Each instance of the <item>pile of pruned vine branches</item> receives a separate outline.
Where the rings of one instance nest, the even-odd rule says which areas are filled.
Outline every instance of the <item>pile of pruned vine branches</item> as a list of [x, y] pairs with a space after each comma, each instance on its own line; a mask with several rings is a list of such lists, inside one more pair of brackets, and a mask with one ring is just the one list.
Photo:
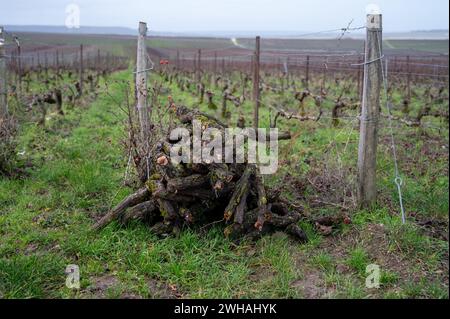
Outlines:
[[[248, 163], [206, 163], [202, 160], [198, 163], [176, 163], [171, 158], [171, 147], [178, 142], [178, 138], [172, 139], [168, 134], [153, 144], [148, 161], [148, 171], [144, 178], [142, 187], [126, 198], [104, 216], [95, 224], [94, 229], [99, 230], [113, 221], [126, 225], [133, 220], [138, 220], [148, 224], [152, 232], [160, 236], [176, 235], [184, 227], [198, 226], [203, 227], [214, 224], [224, 224], [224, 235], [235, 241], [244, 237], [255, 239], [262, 235], [276, 231], [283, 231], [301, 241], [307, 241], [306, 235], [297, 224], [302, 216], [300, 211], [281, 198], [279, 193], [265, 187], [260, 173], [256, 165]], [[178, 124], [190, 131], [192, 140], [192, 121], [197, 120], [202, 122], [202, 130], [213, 127], [224, 133], [226, 125], [209, 115], [182, 107], [171, 105], [171, 115]], [[141, 157], [140, 162], [146, 162]]]

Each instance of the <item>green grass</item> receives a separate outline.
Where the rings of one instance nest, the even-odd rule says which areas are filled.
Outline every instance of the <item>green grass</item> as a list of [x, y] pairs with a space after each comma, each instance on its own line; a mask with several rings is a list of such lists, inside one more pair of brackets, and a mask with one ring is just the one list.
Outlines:
[[52, 297], [56, 297], [53, 293], [60, 285], [65, 280], [64, 271], [65, 266], [63, 260], [57, 256], [52, 254], [47, 254], [43, 256], [31, 256], [21, 255], [13, 256], [8, 259], [0, 259], [0, 278], [2, 278], [0, 289], [5, 292], [3, 298], [31, 298], [47, 296]]
[[[28, 170], [30, 175], [22, 180], [1, 179], [0, 184], [0, 200], [2, 204], [0, 253], [0, 291], [5, 298], [87, 297], [91, 296], [87, 288], [106, 273], [116, 276], [121, 284], [107, 289], [105, 295], [109, 297], [119, 297], [125, 292], [147, 297], [158, 297], [157, 293], [149, 288], [148, 281], [155, 280], [166, 286], [175, 285], [183, 296], [196, 298], [207, 297], [223, 298], [260, 296], [269, 297], [295, 297], [295, 290], [288, 285], [296, 275], [286, 248], [288, 240], [266, 239], [259, 244], [258, 253], [249, 258], [245, 252], [246, 247], [236, 247], [231, 242], [224, 238], [220, 229], [211, 231], [205, 236], [192, 231], [184, 231], [179, 238], [157, 239], [144, 226], [134, 225], [126, 229], [121, 229], [112, 224], [100, 233], [90, 232], [94, 215], [102, 214], [132, 190], [120, 186], [126, 163], [119, 142], [122, 137], [123, 128], [117, 118], [121, 112], [110, 112], [112, 106], [108, 97], [101, 97], [86, 109], [77, 109], [67, 112], [66, 118], [49, 121], [46, 130], [27, 123], [21, 137], [21, 146], [35, 163], [35, 168]], [[77, 293], [65, 288], [65, 267], [69, 264], [76, 264], [80, 266], [82, 290]], [[270, 267], [271, 275], [262, 282], [249, 280], [251, 275], [258, 272], [259, 267]], [[127, 72], [116, 75], [117, 80], [127, 78]], [[61, 131], [61, 122], [68, 125]], [[115, 94], [120, 96], [121, 92], [116, 88]]]
[[349, 257], [346, 262], [349, 266], [355, 270], [360, 276], [364, 276], [366, 271], [366, 267], [370, 264], [369, 258], [367, 253], [363, 248], [359, 247], [357, 247], [349, 252]]
[[329, 271], [333, 269], [333, 264], [334, 264], [332, 256], [325, 252], [319, 252], [319, 253], [312, 257], [311, 264], [316, 267], [324, 271]]
[[[309, 242], [302, 245], [294, 242], [284, 235], [268, 236], [254, 243], [244, 242], [237, 245], [224, 238], [220, 226], [205, 233], [195, 230], [183, 230], [178, 238], [157, 239], [140, 223], [123, 228], [113, 223], [98, 233], [89, 231], [95, 220], [133, 190], [122, 185], [127, 159], [120, 144], [124, 131], [122, 123], [124, 115], [105, 93], [101, 93], [98, 99], [87, 106], [67, 110], [63, 118], [56, 116], [49, 120], [45, 129], [30, 123], [22, 125], [19, 147], [34, 164], [23, 179], [0, 179], [0, 296], [6, 298], [78, 298], [101, 297], [118, 298], [128, 295], [150, 298], [166, 297], [219, 298], [297, 298], [305, 295], [295, 284], [298, 280], [308, 280], [312, 269], [320, 274], [320, 284], [328, 292], [320, 297], [359, 298], [448, 298], [448, 276], [435, 274], [449, 269], [443, 260], [448, 252], [448, 242], [428, 235], [412, 222], [412, 211], [418, 216], [448, 222], [448, 177], [442, 177], [441, 171], [448, 169], [446, 158], [439, 152], [442, 142], [437, 133], [430, 133], [437, 142], [433, 149], [438, 154], [435, 159], [423, 158], [423, 142], [416, 128], [405, 128], [399, 141], [399, 157], [405, 183], [403, 189], [409, 224], [405, 226], [400, 223], [396, 189], [392, 182], [393, 165], [388, 146], [381, 142], [379, 149], [379, 177], [380, 203], [371, 210], [351, 212], [352, 224], [339, 229], [330, 238], [319, 234], [312, 223], [303, 220], [300, 225], [308, 235]], [[281, 159], [289, 159], [274, 176], [267, 177], [266, 182], [275, 187], [283, 187], [285, 175], [298, 182], [318, 167], [327, 169], [330, 175], [355, 166], [358, 132], [343, 121], [335, 128], [326, 119], [317, 123], [280, 120], [280, 128], [302, 133], [294, 141], [280, 144]], [[285, 188], [286, 197], [302, 203], [307, 214], [335, 214], [340, 210], [333, 206], [312, 207], [310, 200], [318, 192], [310, 185], [305, 186], [304, 199], [298, 199], [297, 183]], [[381, 289], [371, 290], [364, 287], [366, 266], [371, 263], [382, 264]], [[169, 93], [177, 104], [196, 106], [198, 98], [174, 85], [159, 100], [164, 106]], [[77, 263], [81, 272], [81, 290], [76, 292], [65, 287], [65, 266]], [[113, 74], [109, 92], [117, 100], [125, 99], [119, 81], [131, 80], [129, 71]], [[368, 227], [383, 224], [383, 230], [378, 249], [379, 254], [371, 255], [372, 232]], [[263, 102], [268, 103], [282, 99], [293, 108], [298, 104], [288, 95], [281, 97], [272, 93], [263, 92]], [[382, 263], [389, 254], [399, 255], [405, 274]], [[114, 283], [99, 291], [92, 288], [106, 276], [114, 278]], [[240, 108], [247, 119], [252, 119], [252, 102], [246, 101]], [[268, 126], [269, 110], [265, 106], [261, 110], [261, 124]], [[230, 104], [232, 124], [237, 120], [238, 111]], [[430, 280], [409, 280], [418, 272]], [[216, 105], [220, 105], [220, 90], [214, 88]], [[412, 138], [403, 135], [410, 133], [414, 138], [414, 147], [404, 146]], [[202, 111], [213, 112], [204, 105], [200, 105]], [[312, 112], [315, 108], [308, 102], [307, 106]], [[160, 81], [159, 77], [153, 73], [153, 79]], [[326, 162], [326, 167], [314, 166]], [[340, 190], [330, 189], [331, 194]]]

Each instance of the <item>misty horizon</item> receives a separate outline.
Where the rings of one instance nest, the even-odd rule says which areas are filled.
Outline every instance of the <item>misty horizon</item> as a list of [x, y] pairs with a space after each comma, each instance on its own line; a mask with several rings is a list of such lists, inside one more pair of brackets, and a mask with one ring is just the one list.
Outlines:
[[[331, 39], [341, 35], [341, 31], [335, 32], [304, 30], [281, 30], [277, 31], [265, 30], [256, 31], [244, 30], [230, 31], [226, 30], [204, 31], [198, 30], [179, 32], [160, 30], [149, 30], [148, 36], [198, 37], [211, 37], [222, 38], [264, 36], [262, 37], [285, 38], [325, 39]], [[83, 34], [88, 34], [132, 36], [137, 35], [137, 29], [133, 28], [117, 26], [82, 26], [76, 29], [69, 29], [61, 25], [5, 25], [7, 30], [13, 32], [38, 33], [55, 33], [72, 35]], [[385, 38], [394, 39], [429, 39], [444, 40], [449, 38], [449, 29], [438, 30], [412, 30], [393, 32], [385, 32]], [[362, 39], [365, 35], [364, 30], [357, 30], [345, 34], [342, 38], [355, 39]]]
[[[161, 29], [151, 29], [150, 32], [186, 33], [205, 33], [212, 32], [210, 33], [223, 32], [266, 32], [264, 33], [271, 32], [277, 33], [288, 32], [290, 33], [295, 32], [302, 32], [300, 33], [309, 32], [325, 32], [328, 30], [296, 30], [292, 29], [276, 30], [269, 30], [271, 29], [264, 30], [262, 29], [257, 31], [248, 29], [234, 30], [223, 29], [211, 30], [202, 30], [200, 29], [196, 30], [176, 31]], [[416, 32], [449, 32], [450, 28], [437, 28], [435, 29], [410, 29], [391, 31], [385, 31], [385, 33], [393, 33]], [[106, 29], [110, 28], [119, 29], [124, 29], [136, 31], [139, 29], [136, 27], [132, 27], [116, 25], [81, 25], [79, 29], [92, 28], [102, 28]], [[15, 27], [48, 27], [67, 28], [62, 24], [7, 24], [4, 26]], [[351, 33], [364, 33], [364, 31], [356, 30]]]
[[[178, 33], [239, 32], [316, 32], [344, 28], [349, 25], [353, 28], [365, 25], [366, 6], [373, 1], [355, 0], [348, 0], [341, 2], [318, 0], [311, 2], [299, 0], [250, 0], [246, 1], [236, 0], [223, 1], [205, 0], [189, 1], [167, 0], [162, 4], [156, 1], [132, 0], [124, 2], [117, 0], [103, 1], [74, 0], [70, 1], [41, 0], [35, 5], [29, 5], [29, 1], [18, 0], [4, 3], [0, 15], [0, 24], [14, 26], [63, 26], [67, 17], [67, 6], [76, 5], [79, 9], [81, 28], [98, 27], [125, 28], [136, 30], [139, 21], [147, 21], [150, 31]], [[380, 6], [383, 17], [383, 27], [385, 33], [405, 32], [425, 30], [447, 30], [449, 2], [442, 0], [435, 0], [425, 4], [419, 0], [400, 0], [394, 1], [380, 0], [375, 2]]]

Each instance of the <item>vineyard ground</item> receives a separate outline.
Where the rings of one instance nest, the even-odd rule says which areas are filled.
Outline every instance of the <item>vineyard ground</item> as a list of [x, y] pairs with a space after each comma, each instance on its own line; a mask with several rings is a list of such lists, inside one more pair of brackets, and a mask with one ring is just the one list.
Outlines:
[[[114, 80], [131, 80], [131, 71], [115, 73], [107, 92], [101, 92], [96, 101], [65, 112], [64, 118], [51, 113], [46, 130], [31, 123], [22, 126], [19, 148], [32, 166], [28, 170], [28, 176], [18, 179], [1, 179], [0, 184], [0, 297], [9, 298], [27, 297], [44, 298], [63, 297], [160, 298], [258, 298], [262, 297], [303, 298], [448, 298], [448, 133], [402, 126], [396, 131], [401, 171], [405, 174], [404, 196], [409, 223], [403, 227], [400, 220], [396, 189], [392, 182], [393, 165], [389, 141], [384, 131], [380, 137], [378, 164], [380, 203], [368, 211], [354, 211], [351, 215], [352, 222], [326, 236], [319, 233], [314, 226], [303, 221], [301, 225], [310, 239], [306, 244], [296, 243], [283, 234], [275, 233], [256, 242], [243, 242], [237, 245], [224, 238], [220, 225], [209, 230], [183, 230], [179, 238], [156, 239], [142, 224], [133, 224], [124, 229], [113, 223], [98, 233], [89, 231], [95, 220], [133, 190], [122, 185], [126, 161], [120, 141], [124, 138], [123, 122], [125, 115], [118, 110], [112, 99], [123, 100], [123, 90]], [[355, 169], [358, 132], [353, 123], [343, 122], [335, 129], [327, 122], [310, 123], [280, 122], [280, 128], [289, 128], [297, 137], [280, 144], [280, 169], [276, 175], [266, 179], [266, 183], [279, 188], [309, 214], [340, 214], [344, 208], [326, 204], [327, 198], [346, 186], [334, 184], [333, 177]], [[371, 263], [379, 264], [382, 271], [380, 290], [365, 288], [365, 266]], [[77, 291], [66, 289], [64, 270], [69, 263], [79, 265], [81, 274], [81, 289]], [[198, 98], [171, 85], [160, 98], [164, 106], [170, 93], [178, 104], [195, 105]], [[252, 102], [246, 102], [241, 106], [246, 119], [251, 118]], [[268, 126], [268, 108], [261, 109], [261, 126]], [[232, 122], [238, 115], [231, 104]], [[205, 105], [200, 105], [204, 111], [210, 112]], [[265, 94], [267, 101], [273, 97]]]

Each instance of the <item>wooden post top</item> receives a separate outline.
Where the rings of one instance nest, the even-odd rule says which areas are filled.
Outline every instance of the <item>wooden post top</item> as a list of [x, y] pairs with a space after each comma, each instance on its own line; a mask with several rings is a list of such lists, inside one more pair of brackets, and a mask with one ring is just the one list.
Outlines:
[[139, 22], [139, 34], [142, 35], [146, 35], [147, 29], [147, 23], [145, 22]]
[[382, 28], [382, 15], [380, 14], [368, 14], [367, 17], [367, 22], [366, 26], [368, 30], [381, 30]]

